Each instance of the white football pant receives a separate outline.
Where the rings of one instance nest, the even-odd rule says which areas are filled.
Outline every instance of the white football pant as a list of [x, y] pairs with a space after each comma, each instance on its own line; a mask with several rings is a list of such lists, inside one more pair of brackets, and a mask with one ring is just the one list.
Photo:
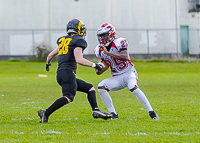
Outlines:
[[135, 84], [138, 88], [132, 92], [136, 97], [140, 103], [142, 103], [147, 110], [148, 112], [153, 110], [152, 107], [149, 102], [147, 98], [143, 92], [139, 88], [137, 82], [137, 72], [133, 67], [133, 70], [127, 72], [120, 75], [119, 75], [109, 78], [102, 80], [98, 85], [98, 87], [100, 87], [104, 86], [107, 90], [103, 89], [98, 89], [98, 91], [103, 102], [107, 108], [109, 112], [113, 112], [116, 113], [116, 111], [113, 104], [112, 99], [108, 91], [114, 91], [122, 89], [126, 87], [128, 87], [129, 90], [135, 87]]

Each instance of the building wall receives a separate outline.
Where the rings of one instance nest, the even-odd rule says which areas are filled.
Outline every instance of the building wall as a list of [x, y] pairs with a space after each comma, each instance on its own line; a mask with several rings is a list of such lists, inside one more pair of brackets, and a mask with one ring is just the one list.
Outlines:
[[[67, 22], [72, 19], [75, 18], [81, 19], [85, 24], [88, 29], [86, 39], [88, 43], [88, 47], [85, 52], [85, 54], [93, 54], [93, 48], [98, 43], [96, 35], [96, 30], [101, 23], [107, 22], [112, 23], [115, 27], [119, 36], [125, 37], [129, 42], [129, 52], [137, 54], [154, 53], [180, 53], [180, 48], [179, 35], [176, 29], [180, 29], [180, 25], [189, 25], [193, 28], [198, 27], [197, 20], [198, 22], [197, 16], [193, 17], [188, 12], [188, 0], [112, 0], [0, 0], [0, 40], [0, 55], [25, 55], [29, 54], [33, 44], [43, 42], [55, 48], [56, 46], [56, 41], [58, 37], [64, 35]], [[190, 50], [195, 52], [198, 50]]]
[[121, 0], [57, 0], [5, 0], [0, 0], [0, 16], [1, 20], [0, 27], [2, 29], [50, 29], [59, 29], [65, 27], [66, 23], [73, 18], [77, 18], [82, 20], [86, 24], [89, 29], [95, 29], [103, 22], [109, 22], [115, 24], [116, 28], [123, 29], [130, 29], [163, 28], [175, 28], [175, 4], [174, 0], [166, 0], [161, 2], [160, 0]]

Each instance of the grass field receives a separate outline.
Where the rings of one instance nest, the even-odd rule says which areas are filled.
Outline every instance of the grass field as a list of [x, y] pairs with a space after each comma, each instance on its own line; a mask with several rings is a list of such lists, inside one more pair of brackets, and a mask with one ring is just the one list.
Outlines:
[[[63, 143], [67, 142], [72, 143], [97, 143], [110, 142], [114, 143], [137, 142], [145, 143], [150, 142], [161, 143], [159, 142], [180, 143], [186, 142], [193, 143], [200, 142], [200, 68], [200, 64], [196, 63], [160, 63], [136, 62], [134, 63], [139, 74], [139, 86], [144, 91], [153, 107], [160, 117], [159, 121], [152, 121], [143, 105], [139, 103], [134, 95], [126, 89], [110, 93], [117, 111], [120, 116], [120, 120], [109, 120], [95, 119], [91, 116], [92, 112], [85, 94], [78, 92], [73, 103], [68, 104], [51, 115], [48, 124], [40, 124], [37, 112], [40, 109], [45, 109], [61, 96], [61, 89], [57, 83], [55, 78], [56, 74], [57, 63], [53, 63], [49, 72], [45, 72], [45, 63], [25, 62], [9, 62], [0, 62], [0, 143], [30, 143], [42, 142]], [[96, 87], [101, 80], [110, 76], [108, 71], [100, 76], [94, 74], [94, 69], [86, 67], [78, 66], [77, 77], [92, 83]], [[98, 104], [101, 110], [107, 111], [98, 94], [97, 95]], [[48, 78], [39, 78], [37, 74], [47, 74]]]

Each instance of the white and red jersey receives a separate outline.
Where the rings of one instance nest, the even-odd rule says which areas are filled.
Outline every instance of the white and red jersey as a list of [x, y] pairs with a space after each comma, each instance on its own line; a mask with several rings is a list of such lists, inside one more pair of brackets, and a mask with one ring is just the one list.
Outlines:
[[[118, 60], [112, 57], [105, 54], [104, 53], [102, 49], [101, 49], [99, 45], [101, 44], [98, 44], [95, 48], [94, 50], [96, 57], [100, 57], [101, 59], [105, 60], [106, 63], [110, 66], [111, 70], [111, 75], [114, 76], [125, 73], [126, 72], [132, 69], [133, 69], [134, 65], [131, 61], [129, 56], [128, 55], [128, 60], [126, 61]], [[115, 38], [111, 44], [111, 47], [109, 51], [111, 53], [119, 54], [122, 50], [127, 50], [128, 47], [128, 43], [126, 39], [121, 37], [119, 38]]]

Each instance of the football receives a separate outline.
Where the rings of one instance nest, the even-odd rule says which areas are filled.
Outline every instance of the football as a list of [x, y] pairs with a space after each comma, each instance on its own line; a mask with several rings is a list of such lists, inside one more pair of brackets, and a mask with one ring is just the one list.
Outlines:
[[102, 72], [106, 71], [109, 67], [109, 65], [103, 60], [102, 60], [97, 63], [101, 65], [102, 65], [103, 69], [102, 67]]

